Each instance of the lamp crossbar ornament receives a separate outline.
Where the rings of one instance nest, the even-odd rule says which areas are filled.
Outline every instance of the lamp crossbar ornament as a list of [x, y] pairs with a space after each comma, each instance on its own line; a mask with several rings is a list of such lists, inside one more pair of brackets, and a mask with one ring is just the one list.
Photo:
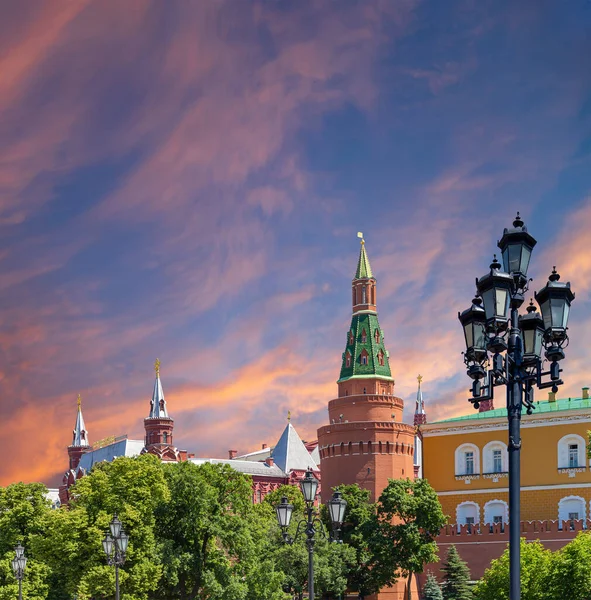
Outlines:
[[[561, 283], [555, 266], [547, 284], [534, 296], [540, 307], [539, 315], [532, 299], [524, 315], [518, 314], [530, 281], [527, 274], [532, 251], [537, 242], [528, 232], [518, 212], [512, 228], [506, 229], [498, 245], [502, 253], [503, 267], [494, 256], [489, 273], [476, 280], [477, 294], [470, 307], [458, 316], [464, 331], [466, 347], [464, 358], [468, 376], [473, 380], [470, 401], [477, 410], [483, 402], [493, 400], [495, 387], [502, 385], [507, 389], [508, 442], [509, 462], [510, 600], [520, 600], [520, 453], [521, 447], [520, 426], [523, 409], [530, 415], [534, 409], [534, 388], [543, 389], [550, 388], [555, 394], [561, 384], [559, 361], [565, 358], [564, 349], [568, 343], [567, 326], [571, 303], [575, 297], [568, 283]], [[549, 369], [545, 367], [544, 359], [550, 362]]]

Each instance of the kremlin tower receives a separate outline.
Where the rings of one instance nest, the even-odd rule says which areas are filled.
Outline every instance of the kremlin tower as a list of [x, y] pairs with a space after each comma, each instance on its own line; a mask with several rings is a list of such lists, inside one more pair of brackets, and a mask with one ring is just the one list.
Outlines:
[[378, 321], [376, 293], [376, 279], [372, 273], [363, 238], [357, 268], [352, 284], [352, 316], [350, 328], [346, 333], [346, 340], [338, 384], [338, 397], [328, 402], [329, 423], [318, 430], [322, 480], [322, 502], [328, 502], [336, 485], [356, 483], [371, 492], [371, 500], [375, 502], [391, 478], [414, 478], [413, 458], [415, 441], [415, 428], [402, 422], [403, 400], [394, 395], [394, 380], [392, 376], [383, 332]]
[[150, 411], [149, 416], [144, 419], [145, 439], [145, 445], [142, 453], [150, 453], [158, 456], [161, 460], [166, 461], [178, 462], [180, 459], [179, 452], [173, 445], [173, 435], [174, 421], [168, 414], [161, 381], [160, 376], [160, 362], [157, 358], [154, 366], [156, 375], [150, 407]]
[[73, 438], [72, 443], [67, 449], [69, 460], [69, 467], [63, 476], [62, 483], [58, 491], [60, 503], [67, 504], [69, 500], [69, 488], [80, 478], [85, 475], [85, 470], [79, 466], [82, 456], [91, 450], [85, 425], [81, 407], [81, 397], [78, 393], [77, 404], [78, 408], [76, 422], [73, 432]]

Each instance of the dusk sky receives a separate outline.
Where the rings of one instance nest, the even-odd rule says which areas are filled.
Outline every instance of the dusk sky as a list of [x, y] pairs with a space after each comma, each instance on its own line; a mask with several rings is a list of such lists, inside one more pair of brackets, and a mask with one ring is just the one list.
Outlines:
[[351, 312], [350, 289], [359, 250], [357, 231], [363, 231], [378, 287], [378, 307], [398, 396], [405, 400], [408, 419], [414, 407], [418, 373], [422, 373], [428, 420], [468, 413], [468, 382], [462, 360], [463, 339], [456, 313], [470, 305], [475, 277], [485, 274], [499, 239], [518, 209], [538, 243], [531, 261], [532, 292], [543, 287], [554, 264], [576, 292], [560, 397], [579, 396], [582, 385], [591, 385], [591, 2], [587, 0], [358, 0], [94, 0], [3, 2], [0, 8], [0, 388], [2, 419], [0, 485], [20, 480], [57, 485], [65, 469], [79, 392], [91, 442], [120, 433], [141, 440], [154, 379], [153, 362], [158, 356], [169, 412], [175, 420], [175, 445], [201, 456], [225, 457], [230, 447], [244, 453], [278, 441], [290, 409], [294, 425], [304, 439], [315, 439], [317, 427], [327, 422], [327, 403], [334, 395]]

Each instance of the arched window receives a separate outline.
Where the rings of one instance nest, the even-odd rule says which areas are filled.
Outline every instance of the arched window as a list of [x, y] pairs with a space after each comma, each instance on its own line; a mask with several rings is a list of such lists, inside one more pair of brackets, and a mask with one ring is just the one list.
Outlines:
[[361, 337], [361, 341], [362, 343], [366, 343], [367, 341], [367, 336], [366, 331], [364, 328], [362, 331]]
[[380, 333], [379, 329], [376, 329], [375, 332], [374, 336], [376, 343], [380, 344]]
[[586, 502], [582, 497], [576, 496], [568, 496], [561, 499], [558, 504], [558, 515], [559, 525], [561, 528], [564, 521], [570, 521], [570, 528], [574, 530], [574, 521], [586, 519]]
[[480, 474], [480, 454], [479, 449], [475, 444], [466, 443], [458, 447], [455, 452], [455, 471], [456, 475], [473, 475]]
[[346, 368], [350, 368], [351, 366], [351, 354], [347, 350], [345, 357], [345, 364]]
[[167, 443], [168, 441], [168, 434], [169, 433], [165, 432], [163, 434], [163, 443]]
[[363, 287], [362, 285], [362, 304], [366, 304], [367, 302], [367, 297], [366, 299], [367, 292], [365, 284]]
[[456, 517], [457, 525], [474, 525], [480, 522], [480, 509], [478, 503], [467, 501], [457, 505], [456, 510]]
[[354, 336], [353, 331], [350, 331], [349, 334], [349, 345], [353, 345], [354, 343]]
[[484, 523], [490, 525], [498, 523], [504, 524], [508, 522], [508, 507], [506, 502], [501, 500], [491, 500], [484, 505]]
[[504, 473], [508, 472], [508, 454], [506, 444], [500, 441], [491, 441], [484, 446], [483, 451], [483, 473]]
[[561, 438], [558, 443], [558, 469], [577, 468], [582, 468], [586, 466], [586, 446], [585, 441], [580, 435], [570, 434]]

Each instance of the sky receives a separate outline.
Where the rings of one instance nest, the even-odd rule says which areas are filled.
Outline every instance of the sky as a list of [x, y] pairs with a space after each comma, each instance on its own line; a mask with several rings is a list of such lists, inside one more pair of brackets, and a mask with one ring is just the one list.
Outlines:
[[327, 420], [327, 402], [334, 397], [350, 316], [350, 288], [359, 250], [357, 232], [362, 230], [378, 287], [378, 307], [398, 396], [406, 400], [406, 418], [411, 418], [420, 372], [429, 421], [471, 412], [458, 312], [470, 306], [475, 277], [485, 274], [503, 230], [519, 211], [538, 243], [531, 260], [532, 291], [542, 288], [554, 264], [575, 291], [560, 397], [578, 397], [582, 386], [591, 385], [591, 257], [588, 246], [591, 217], [591, 2], [534, 0], [322, 0], [125, 0], [28, 0], [0, 5], [0, 396], [2, 415], [0, 486], [19, 480], [58, 484], [66, 467], [79, 392], [91, 443], [113, 434], [142, 439], [154, 378], [153, 363], [158, 356], [169, 413], [175, 420], [175, 445], [201, 456], [225, 457], [229, 448], [244, 453], [278, 441], [290, 410], [295, 428], [309, 441]]

